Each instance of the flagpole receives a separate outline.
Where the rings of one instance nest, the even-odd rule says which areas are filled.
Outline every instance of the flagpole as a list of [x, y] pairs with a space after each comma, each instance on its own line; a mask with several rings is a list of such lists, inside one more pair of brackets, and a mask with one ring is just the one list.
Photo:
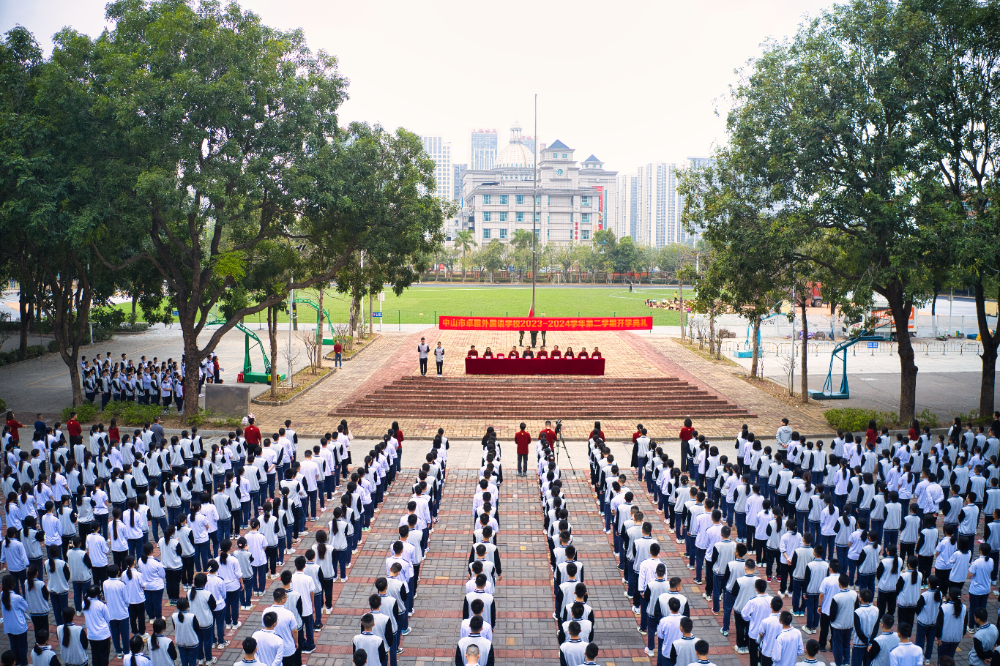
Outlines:
[[532, 223], [533, 227], [532, 242], [532, 296], [531, 311], [534, 317], [536, 286], [537, 260], [537, 213], [538, 197], [537, 193], [538, 185], [538, 144], [537, 119], [537, 92], [534, 97], [534, 155], [533, 172], [533, 210]]

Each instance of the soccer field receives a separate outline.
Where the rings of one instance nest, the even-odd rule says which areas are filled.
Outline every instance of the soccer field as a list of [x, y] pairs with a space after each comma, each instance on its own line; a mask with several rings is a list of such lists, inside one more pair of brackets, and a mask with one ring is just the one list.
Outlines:
[[[426, 284], [409, 288], [400, 296], [387, 292], [383, 304], [373, 301], [375, 310], [383, 312], [382, 325], [423, 323], [432, 324], [436, 322], [435, 316], [448, 315], [515, 317], [527, 315], [531, 304], [531, 286], [501, 286], [469, 285], [437, 286]], [[653, 316], [653, 325], [680, 325], [678, 312], [648, 308], [644, 299], [673, 299], [677, 288], [641, 288], [631, 293], [619, 287], [538, 287], [536, 293], [536, 316], [561, 317], [590, 316]], [[349, 307], [348, 300], [339, 294], [326, 292], [323, 306], [334, 322], [347, 322]], [[307, 305], [298, 304], [299, 323], [315, 323], [316, 311]], [[316, 301], [316, 292], [297, 292], [297, 298], [304, 297]], [[287, 313], [282, 313], [278, 321], [288, 322]], [[259, 319], [265, 320], [263, 312]]]

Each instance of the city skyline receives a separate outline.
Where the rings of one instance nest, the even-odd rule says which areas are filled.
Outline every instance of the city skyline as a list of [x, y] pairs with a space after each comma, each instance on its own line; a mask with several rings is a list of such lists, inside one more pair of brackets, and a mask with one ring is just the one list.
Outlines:
[[[702, 5], [673, 2], [641, 2], [616, 10], [603, 3], [582, 1], [570, 13], [557, 3], [508, 2], [504, 12], [529, 20], [534, 29], [506, 31], [495, 7], [444, 1], [432, 9], [402, 2], [334, 4], [311, 0], [242, 0], [241, 6], [258, 14], [265, 24], [284, 30], [301, 29], [312, 51], [324, 50], [338, 58], [341, 73], [350, 80], [349, 97], [338, 113], [341, 122], [366, 121], [394, 129], [401, 126], [420, 136], [440, 136], [452, 144], [452, 162], [470, 164], [471, 130], [496, 128], [501, 149], [513, 120], [521, 121], [525, 135], [535, 136], [533, 120], [534, 94], [539, 94], [538, 139], [544, 143], [560, 139], [570, 145], [585, 145], [612, 169], [627, 172], [656, 160], [683, 163], [689, 155], [709, 156], [713, 146], [724, 143], [728, 88], [740, 79], [734, 71], [760, 52], [763, 41], [792, 34], [807, 14], [813, 16], [833, 3], [828, 0], [773, 0], [763, 3], [744, 3], [728, 0]], [[0, 29], [5, 32], [19, 23], [34, 33], [46, 52], [51, 51], [51, 36], [67, 25], [94, 38], [106, 27], [103, 0], [39, 0], [25, 3], [0, 3]], [[436, 62], [450, 63], [442, 77], [429, 74]]]

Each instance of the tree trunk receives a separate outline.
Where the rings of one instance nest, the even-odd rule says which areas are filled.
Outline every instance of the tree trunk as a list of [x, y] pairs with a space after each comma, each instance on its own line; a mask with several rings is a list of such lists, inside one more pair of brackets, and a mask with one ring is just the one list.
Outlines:
[[131, 316], [130, 323], [134, 323], [137, 319], [137, 310], [138, 294], [133, 294], [131, 301]]
[[197, 339], [193, 332], [194, 324], [192, 319], [190, 336], [186, 330], [184, 336], [184, 376], [183, 380], [184, 392], [183, 400], [184, 420], [189, 422], [200, 412], [199, 390], [199, 368], [202, 358], [197, 345]]
[[83, 276], [74, 279], [74, 269], [75, 263], [67, 260], [53, 267], [46, 267], [48, 288], [51, 294], [51, 309], [49, 315], [52, 325], [52, 331], [58, 345], [60, 355], [70, 370], [73, 406], [80, 406], [84, 400], [79, 362], [79, 347], [88, 339], [91, 296], [89, 281]]
[[22, 358], [26, 358], [27, 352], [29, 328], [32, 322], [33, 316], [33, 303], [29, 300], [25, 293], [25, 289], [22, 282], [20, 289], [19, 308], [20, 319], [19, 326], [20, 339], [19, 344]]
[[317, 342], [315, 366], [322, 367], [323, 351], [323, 324], [324, 326], [323, 311], [324, 289], [321, 285], [318, 290], [318, 305]]
[[803, 342], [801, 356], [801, 377], [800, 379], [801, 391], [800, 401], [804, 403], [809, 403], [808, 384], [808, 337], [807, 304], [808, 294], [804, 293], [801, 303], [801, 308], [803, 316], [802, 329], [802, 338]]
[[753, 352], [751, 366], [751, 377], [755, 379], [758, 375], [759, 351], [759, 335], [761, 323], [761, 319], [760, 316], [756, 316], [753, 321], [752, 338], [752, 348]]
[[[366, 322], [369, 336], [373, 331], [373, 318], [372, 314], [373, 298], [371, 293], [369, 293], [369, 307], [368, 312], [366, 318]], [[435, 326], [437, 323], [435, 321]]]
[[913, 302], [904, 303], [901, 287], [897, 284], [892, 284], [882, 295], [887, 298], [893, 317], [898, 347], [897, 351], [900, 361], [900, 396], [898, 416], [900, 423], [910, 423], [914, 417], [915, 411], [915, 393], [918, 368], [914, 363], [915, 356], [908, 330], [908, 318]]
[[352, 336], [359, 336], [360, 316], [360, 305], [361, 307], [360, 297], [356, 294], [352, 294], [352, 297], [350, 313], [350, 328]]
[[714, 305], [709, 310], [709, 350], [710, 356], [714, 356], [715, 344], [715, 310]]
[[268, 331], [268, 335], [270, 351], [271, 370], [270, 383], [271, 389], [270, 393], [272, 399], [277, 399], [279, 376], [277, 368], [278, 345], [277, 338], [277, 320], [278, 310], [277, 306], [272, 306], [267, 309]]
[[685, 316], [683, 292], [683, 280], [678, 277], [678, 289], [680, 309], [681, 337], [683, 341], [685, 338]]
[[1000, 346], [1000, 333], [991, 333], [986, 317], [984, 288], [982, 276], [979, 276], [974, 286], [977, 318], [980, 340], [983, 346], [983, 352], [981, 356], [983, 368], [981, 378], [979, 413], [980, 418], [988, 417], [994, 412], [996, 363], [998, 356], [998, 346]]

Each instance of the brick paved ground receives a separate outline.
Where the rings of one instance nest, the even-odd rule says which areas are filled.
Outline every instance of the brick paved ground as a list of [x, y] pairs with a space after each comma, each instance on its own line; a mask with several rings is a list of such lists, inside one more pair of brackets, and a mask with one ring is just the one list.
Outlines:
[[[793, 427], [810, 434], [829, 431], [819, 406], [800, 407], [787, 404], [748, 384], [735, 375], [743, 369], [710, 363], [671, 339], [613, 332], [609, 333], [569, 333], [549, 336], [548, 344], [575, 348], [600, 346], [607, 360], [607, 376], [619, 378], [661, 376], [674, 376], [722, 396], [757, 416], [750, 419], [699, 419], [696, 425], [701, 433], [714, 437], [731, 437], [746, 420], [756, 432], [770, 438], [785, 415], [792, 420]], [[293, 418], [298, 432], [315, 433], [326, 432], [346, 415], [356, 435], [370, 437], [383, 433], [387, 423], [379, 418], [353, 418], [342, 412], [345, 405], [401, 377], [419, 374], [415, 349], [422, 334], [433, 347], [440, 338], [448, 352], [443, 373], [447, 376], [464, 376], [463, 354], [473, 343], [480, 349], [508, 350], [518, 341], [515, 333], [443, 331], [429, 329], [420, 333], [385, 335], [331, 378], [290, 405], [279, 407], [255, 407], [254, 412], [265, 430], [274, 428], [286, 418]], [[517, 429], [518, 421], [483, 419], [436, 419], [432, 413], [424, 419], [408, 418], [399, 419], [400, 426], [409, 437], [432, 437], [439, 425], [445, 427], [450, 438], [457, 439], [481, 436], [488, 426], [493, 426], [502, 437], [510, 438]], [[684, 419], [644, 420], [652, 436], [676, 438]], [[602, 420], [602, 427], [609, 438], [628, 439], [635, 428], [631, 420]], [[593, 426], [592, 421], [568, 418], [563, 424], [567, 439], [585, 439]]]
[[[552, 619], [553, 593], [535, 476], [519, 479], [508, 468], [501, 493], [499, 542], [505, 575], [498, 587], [497, 600], [500, 618], [494, 637], [498, 663], [557, 665], [556, 625]], [[467, 559], [471, 540], [471, 498], [476, 472], [452, 466], [444, 491], [439, 523], [431, 539], [411, 623], [412, 633], [402, 639], [401, 664], [452, 663], [458, 632]], [[644, 638], [637, 633], [637, 622], [623, 593], [610, 535], [605, 535], [583, 457], [573, 470], [562, 457], [566, 493], [576, 543], [585, 566], [586, 580], [596, 620], [595, 640], [601, 647], [598, 664], [650, 663], [643, 652]], [[317, 636], [317, 651], [303, 658], [308, 666], [342, 666], [350, 663], [350, 644], [375, 578], [384, 572], [384, 559], [409, 492], [414, 469], [404, 468], [362, 541], [347, 583], [334, 583], [334, 610]], [[695, 636], [708, 640], [712, 646], [711, 659], [720, 666], [748, 663], [734, 653], [735, 631], [727, 638], [720, 635], [721, 616], [715, 616], [694, 583], [681, 551], [660, 521], [653, 530], [663, 547], [668, 576], [680, 575], [691, 606]], [[240, 613], [245, 626], [226, 635], [233, 644], [221, 654], [220, 664], [233, 664], [239, 659], [238, 644], [260, 627], [260, 616], [277, 582], [272, 582], [263, 599], [254, 598], [254, 610]], [[650, 497], [629, 471], [630, 487], [637, 492], [638, 506], [648, 515], [656, 514]], [[315, 524], [309, 524], [311, 530], [294, 553], [285, 555], [288, 569], [293, 558], [314, 545]], [[955, 660], [959, 666], [966, 665], [972, 638], [965, 638]], [[626, 445], [614, 444], [616, 456], [628, 455]], [[996, 618], [997, 604], [992, 596], [989, 603], [990, 618]], [[0, 652], [9, 648], [6, 634], [0, 636]], [[331, 518], [328, 511], [318, 524], [323, 525]], [[778, 593], [777, 577], [770, 592]], [[795, 618], [795, 626], [802, 626], [803, 618]], [[422, 448], [408, 441], [409, 449]], [[165, 605], [165, 614], [174, 610]], [[827, 662], [832, 653], [822, 655]]]

